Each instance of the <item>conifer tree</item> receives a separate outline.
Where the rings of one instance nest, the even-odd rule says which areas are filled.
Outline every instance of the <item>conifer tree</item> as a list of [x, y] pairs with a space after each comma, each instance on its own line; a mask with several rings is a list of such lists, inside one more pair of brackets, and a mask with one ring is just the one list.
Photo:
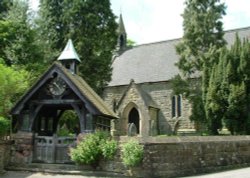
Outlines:
[[250, 119], [249, 114], [250, 110], [249, 103], [250, 103], [249, 96], [249, 69], [250, 45], [247, 39], [241, 42], [240, 38], [236, 35], [234, 44], [232, 45], [231, 49], [224, 49], [220, 54], [219, 63], [214, 66], [209, 82], [209, 86], [207, 95], [206, 100], [206, 106], [208, 121], [210, 121], [208, 124], [214, 133], [222, 127], [222, 123], [224, 123], [226, 127], [233, 134], [250, 134]]
[[[177, 65], [187, 79], [193, 74], [201, 73], [201, 86], [200, 90], [201, 96], [194, 97], [197, 101], [193, 102], [191, 97], [191, 103], [195, 104], [191, 107], [196, 108], [203, 108], [198, 110], [193, 109], [191, 118], [197, 122], [207, 120], [207, 123], [212, 123], [208, 125], [214, 128], [208, 128], [212, 134], [217, 134], [216, 130], [222, 126], [214, 119], [209, 121], [207, 110], [205, 107], [207, 99], [206, 99], [208, 91], [210, 75], [214, 64], [217, 64], [220, 51], [221, 48], [225, 46], [226, 42], [223, 38], [224, 33], [223, 30], [222, 16], [225, 15], [225, 5], [218, 0], [201, 0], [203, 1], [186, 0], [185, 3], [186, 7], [184, 11], [183, 18], [184, 19], [183, 23], [184, 35], [181, 42], [176, 46], [176, 52], [180, 55], [180, 59]], [[194, 106], [197, 104], [202, 106]], [[197, 93], [193, 93], [194, 96]], [[201, 114], [205, 114], [202, 117]]]
[[249, 134], [250, 130], [249, 103], [250, 102], [249, 97], [250, 86], [249, 85], [249, 68], [247, 68], [249, 65], [249, 61], [250, 45], [247, 39], [242, 42], [236, 34], [236, 39], [234, 43], [229, 52], [228, 58], [228, 62], [226, 68], [226, 73], [227, 72], [225, 77], [228, 78], [228, 108], [225, 114], [225, 121], [226, 127], [230, 130], [232, 134]]

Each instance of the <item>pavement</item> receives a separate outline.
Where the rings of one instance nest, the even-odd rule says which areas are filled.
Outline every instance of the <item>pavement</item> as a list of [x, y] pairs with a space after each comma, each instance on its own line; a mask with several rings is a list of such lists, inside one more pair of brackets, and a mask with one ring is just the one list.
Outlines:
[[37, 173], [25, 171], [9, 171], [4, 174], [5, 175], [0, 175], [0, 178], [109, 178], [107, 177], [98, 177], [90, 176], [74, 175], [64, 175], [60, 174], [44, 173], [39, 172]]
[[250, 178], [250, 167], [246, 168], [243, 168], [239, 169], [231, 170], [215, 173], [208, 174], [204, 175], [191, 176], [187, 177], [182, 177], [185, 178]]
[[[44, 173], [38, 172], [38, 173], [23, 171], [9, 171], [4, 174], [5, 175], [0, 175], [1, 178], [109, 178], [107, 177], [97, 177], [91, 176], [73, 175], [66, 175], [60, 174]], [[244, 168], [233, 170], [225, 171], [217, 173], [208, 174], [204, 175], [191, 176], [187, 177], [181, 177], [184, 178], [250, 178], [250, 167], [246, 168]]]

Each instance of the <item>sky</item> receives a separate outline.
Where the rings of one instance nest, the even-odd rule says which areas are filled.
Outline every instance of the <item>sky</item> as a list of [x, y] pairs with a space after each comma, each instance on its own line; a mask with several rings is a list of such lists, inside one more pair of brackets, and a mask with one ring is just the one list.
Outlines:
[[[181, 38], [183, 33], [182, 26], [183, 20], [181, 16], [184, 10], [184, 0], [111, 0], [111, 8], [114, 14], [118, 17], [122, 12], [123, 19], [127, 34], [128, 39], [130, 39], [136, 42], [136, 44], [142, 44], [173, 39]], [[227, 8], [226, 11], [227, 15], [223, 17], [224, 29], [227, 30], [239, 28], [246, 27], [250, 26], [250, 0], [220, 0], [225, 3]], [[30, 4], [35, 10], [38, 4], [38, 0], [30, 0]]]

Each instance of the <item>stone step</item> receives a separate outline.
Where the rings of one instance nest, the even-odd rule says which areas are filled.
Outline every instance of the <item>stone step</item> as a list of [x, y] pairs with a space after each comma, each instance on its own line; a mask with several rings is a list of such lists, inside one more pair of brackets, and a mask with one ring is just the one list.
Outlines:
[[119, 173], [113, 172], [109, 172], [96, 169], [96, 170], [89, 166], [79, 166], [71, 164], [50, 164], [33, 163], [23, 166], [8, 166], [6, 169], [6, 170], [11, 171], [20, 171], [39, 172], [55, 174], [74, 175], [81, 175], [85, 176], [102, 177], [110, 178], [117, 177], [127, 177], [124, 175]]

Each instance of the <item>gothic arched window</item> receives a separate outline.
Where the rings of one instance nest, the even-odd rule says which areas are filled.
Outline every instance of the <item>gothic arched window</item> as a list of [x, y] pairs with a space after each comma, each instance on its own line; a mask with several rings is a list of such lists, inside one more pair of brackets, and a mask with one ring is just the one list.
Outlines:
[[172, 98], [172, 117], [181, 117], [182, 113], [182, 99], [181, 95], [174, 95]]

